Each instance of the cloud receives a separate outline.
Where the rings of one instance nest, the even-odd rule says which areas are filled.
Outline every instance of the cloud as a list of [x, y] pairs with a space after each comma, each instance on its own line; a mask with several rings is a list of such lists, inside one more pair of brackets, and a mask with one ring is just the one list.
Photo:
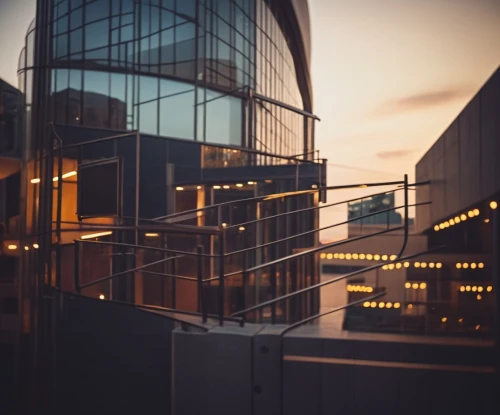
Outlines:
[[381, 152], [377, 153], [376, 156], [381, 159], [384, 160], [399, 158], [403, 158], [407, 157], [416, 152], [416, 150], [410, 149], [399, 149], [401, 150], [396, 150]]
[[393, 115], [397, 113], [422, 110], [444, 105], [445, 105], [470, 96], [474, 92], [474, 88], [464, 87], [453, 88], [426, 92], [421, 94], [411, 95], [390, 100], [382, 104], [373, 111], [372, 110], [372, 115], [377, 116], [382, 116]]

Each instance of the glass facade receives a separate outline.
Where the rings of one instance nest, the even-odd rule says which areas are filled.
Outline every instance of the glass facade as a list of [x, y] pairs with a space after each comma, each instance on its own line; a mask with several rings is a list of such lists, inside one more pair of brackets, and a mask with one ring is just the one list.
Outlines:
[[[50, 40], [50, 109], [55, 123], [118, 130], [139, 130], [143, 133], [226, 145], [241, 146], [279, 155], [297, 155], [312, 149], [312, 119], [303, 113], [304, 106], [298, 83], [290, 40], [273, 2], [256, 0], [53, 0], [49, 32]], [[32, 24], [19, 64], [19, 82], [22, 91], [26, 92], [26, 103], [28, 114], [31, 104], [29, 95], [32, 87], [34, 28]], [[265, 97], [279, 102], [267, 102]]]

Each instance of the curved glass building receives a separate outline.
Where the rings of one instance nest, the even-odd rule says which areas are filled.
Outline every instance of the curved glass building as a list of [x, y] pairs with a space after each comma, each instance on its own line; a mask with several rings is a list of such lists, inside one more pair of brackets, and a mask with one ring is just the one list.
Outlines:
[[[26, 35], [26, 42], [19, 59], [18, 77], [22, 103], [20, 194], [17, 237], [9, 236], [10, 255], [19, 262], [17, 283], [23, 332], [36, 338], [46, 329], [45, 290], [54, 287], [62, 292], [77, 292], [90, 297], [199, 312], [204, 294], [208, 312], [229, 315], [243, 308], [319, 281], [318, 258], [305, 259], [240, 275], [242, 269], [256, 267], [317, 245], [318, 207], [322, 195], [317, 189], [326, 183], [326, 164], [315, 149], [313, 102], [310, 73], [310, 33], [307, 1], [303, 0], [37, 0], [37, 14]], [[248, 317], [254, 321], [291, 321], [319, 310], [319, 296], [312, 295]], [[193, 283], [201, 274], [206, 282], [202, 291]], [[218, 280], [223, 273], [225, 285], [221, 290]], [[293, 211], [300, 212], [292, 216], [278, 216]], [[203, 253], [194, 259], [193, 252]]]

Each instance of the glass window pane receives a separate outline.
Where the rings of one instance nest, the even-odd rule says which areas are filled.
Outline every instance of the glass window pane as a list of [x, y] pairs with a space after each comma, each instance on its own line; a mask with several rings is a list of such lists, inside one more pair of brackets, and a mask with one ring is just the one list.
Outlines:
[[190, 17], [190, 18], [194, 19], [196, 14], [196, 1], [194, 0], [183, 0], [177, 2], [177, 13]]
[[82, 26], [83, 10], [83, 8], [79, 8], [77, 9], [72, 11], [70, 17], [70, 28], [73, 29]]
[[109, 74], [102, 72], [88, 71], [84, 71], [84, 100], [83, 121], [86, 126], [105, 128], [109, 128], [109, 99], [108, 95], [109, 85]]
[[67, 56], [68, 52], [68, 36], [66, 33], [65, 35], [61, 35], [56, 37], [55, 40], [55, 57], [58, 58], [65, 56]]
[[171, 90], [182, 88], [191, 87], [190, 91], [166, 98], [160, 99], [160, 135], [179, 138], [193, 139], [194, 131], [194, 91], [191, 86], [180, 83], [176, 86], [172, 85], [174, 82], [170, 83]]
[[70, 33], [70, 52], [71, 54], [81, 52], [83, 49], [83, 29], [78, 29]]
[[125, 130], [127, 129], [127, 125], [126, 118], [127, 114], [126, 99], [126, 76], [121, 74], [111, 74], [111, 83], [110, 106], [110, 128], [114, 129]]
[[68, 89], [69, 71], [64, 69], [61, 69], [56, 71], [56, 82], [55, 91], [58, 92]]
[[92, 3], [87, 4], [85, 10], [85, 22], [88, 23], [99, 20], [105, 18], [109, 16], [109, 0], [97, 0]]
[[162, 9], [161, 14], [160, 28], [163, 29], [169, 28], [173, 26], [174, 24], [174, 14], [168, 11]]
[[156, 100], [149, 103], [143, 104], [139, 106], [139, 130], [143, 133], [158, 135], [158, 103]]
[[56, 26], [57, 28], [56, 33], [60, 34], [65, 33], [68, 31], [68, 16], [66, 16], [61, 18], [56, 22]]
[[219, 97], [213, 101], [206, 103], [206, 141], [215, 143], [241, 146], [242, 120], [242, 104], [239, 98], [228, 96], [221, 97], [220, 93], [209, 90], [207, 90], [207, 101]]
[[103, 21], [87, 25], [85, 28], [85, 44], [86, 50], [107, 46], [108, 42], [109, 23], [108, 19]]

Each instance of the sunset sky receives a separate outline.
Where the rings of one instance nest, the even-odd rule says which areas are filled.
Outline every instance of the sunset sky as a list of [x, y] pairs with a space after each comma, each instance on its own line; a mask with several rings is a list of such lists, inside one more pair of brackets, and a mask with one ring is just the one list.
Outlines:
[[[375, 181], [398, 180], [406, 171], [413, 180], [415, 164], [452, 121], [475, 93], [500, 64], [500, 0], [309, 0], [312, 32], [312, 75], [314, 91], [315, 112], [322, 120], [316, 127], [316, 141], [322, 157], [329, 159], [329, 185]], [[35, 0], [0, 0], [0, 77], [15, 85], [17, 61], [27, 27], [34, 16]], [[342, 192], [333, 198], [351, 197], [352, 192]]]

